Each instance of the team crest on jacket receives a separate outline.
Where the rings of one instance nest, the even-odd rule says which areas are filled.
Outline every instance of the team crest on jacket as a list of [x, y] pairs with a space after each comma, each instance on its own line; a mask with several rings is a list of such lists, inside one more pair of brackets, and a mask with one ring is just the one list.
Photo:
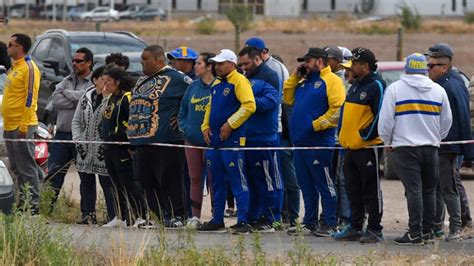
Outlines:
[[359, 95], [360, 100], [364, 100], [367, 96], [367, 93], [365, 92], [361, 92], [360, 97]]
[[223, 91], [223, 95], [226, 96], [229, 94], [230, 90], [229, 88], [225, 88]]
[[322, 82], [320, 81], [316, 81], [314, 84], [314, 88], [317, 89], [322, 85]]

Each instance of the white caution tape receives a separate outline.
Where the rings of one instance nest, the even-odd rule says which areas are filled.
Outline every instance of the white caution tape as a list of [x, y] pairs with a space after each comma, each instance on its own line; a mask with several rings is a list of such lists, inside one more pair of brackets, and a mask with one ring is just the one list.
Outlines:
[[[188, 148], [192, 149], [211, 150], [229, 150], [233, 151], [250, 150], [276, 150], [274, 151], [283, 150], [343, 150], [347, 148], [342, 147], [327, 147], [323, 146], [293, 147], [228, 147], [218, 148], [206, 147], [191, 145], [180, 144], [160, 143], [151, 143], [145, 145], [165, 147]], [[0, 142], [38, 142], [53, 143], [76, 144], [91, 144], [114, 145], [130, 145], [130, 142], [116, 141], [92, 141], [70, 140], [41, 139], [11, 139], [5, 138], [0, 140]], [[420, 145], [379, 145], [364, 147], [365, 148], [387, 148], [410, 147], [430, 146], [451, 145], [474, 144], [474, 140], [466, 140], [462, 141], [451, 141], [436, 143], [428, 143]]]

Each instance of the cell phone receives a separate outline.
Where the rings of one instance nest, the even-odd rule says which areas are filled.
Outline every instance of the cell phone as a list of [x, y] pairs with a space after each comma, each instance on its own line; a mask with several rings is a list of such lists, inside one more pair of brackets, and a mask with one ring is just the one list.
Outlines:
[[299, 66], [298, 67], [297, 71], [300, 76], [305, 76], [307, 74], [307, 70], [304, 64], [303, 64]]

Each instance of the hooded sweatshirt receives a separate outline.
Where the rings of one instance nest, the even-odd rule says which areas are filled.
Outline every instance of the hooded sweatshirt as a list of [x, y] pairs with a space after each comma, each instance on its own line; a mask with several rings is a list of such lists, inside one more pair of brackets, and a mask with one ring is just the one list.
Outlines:
[[429, 145], [439, 147], [438, 143], [448, 135], [452, 122], [451, 110], [448, 98], [444, 89], [424, 75], [415, 74], [413, 75], [402, 75], [400, 80], [393, 83], [387, 88], [380, 113], [378, 127], [378, 131], [380, 136], [386, 145]]

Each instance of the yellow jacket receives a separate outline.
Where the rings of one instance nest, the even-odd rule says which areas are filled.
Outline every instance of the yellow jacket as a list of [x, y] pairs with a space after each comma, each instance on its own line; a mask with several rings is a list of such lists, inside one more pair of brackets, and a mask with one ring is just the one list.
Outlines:
[[22, 132], [26, 132], [28, 130], [28, 126], [37, 125], [38, 121], [36, 113], [37, 109], [37, 102], [41, 75], [39, 70], [35, 63], [28, 57], [27, 57], [14, 61], [11, 69], [8, 74], [5, 85], [2, 107], [2, 112], [4, 120], [4, 130], [9, 131], [13, 131], [18, 129]]

